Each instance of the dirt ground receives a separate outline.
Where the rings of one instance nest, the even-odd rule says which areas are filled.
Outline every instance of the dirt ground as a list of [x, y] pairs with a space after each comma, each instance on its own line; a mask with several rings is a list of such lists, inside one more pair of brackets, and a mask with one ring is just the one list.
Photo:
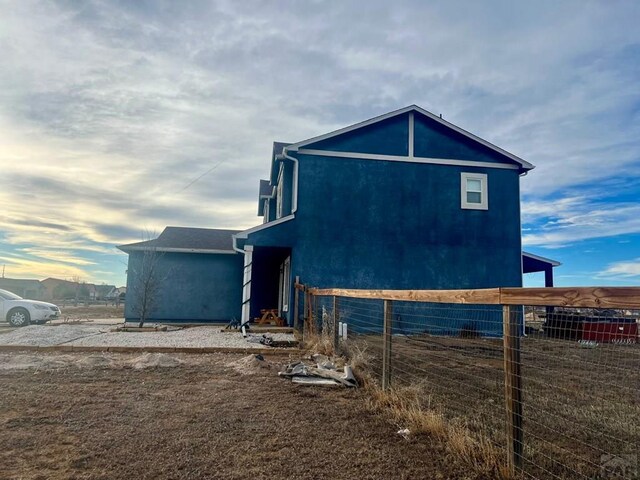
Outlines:
[[111, 304], [107, 305], [103, 304], [97, 304], [85, 306], [81, 304], [77, 306], [59, 304], [61, 311], [60, 319], [63, 320], [67, 318], [70, 320], [97, 319], [120, 318], [124, 318], [124, 303], [117, 306]]
[[[476, 478], [464, 465], [447, 456], [441, 444], [428, 436], [417, 436], [406, 440], [396, 433], [400, 427], [366, 409], [365, 392], [337, 388], [296, 386], [276, 376], [275, 369], [246, 372], [234, 368], [243, 357], [236, 355], [178, 355], [147, 363], [132, 355], [46, 354], [16, 354], [0, 354], [0, 444], [0, 477], [10, 479], [286, 479], [357, 479]], [[271, 362], [286, 363], [286, 358], [270, 358]]]

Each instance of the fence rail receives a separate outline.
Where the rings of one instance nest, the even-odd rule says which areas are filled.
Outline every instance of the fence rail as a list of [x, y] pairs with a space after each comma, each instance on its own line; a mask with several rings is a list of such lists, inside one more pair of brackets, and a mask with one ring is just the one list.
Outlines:
[[326, 289], [311, 288], [307, 291], [312, 295], [319, 296], [335, 296], [353, 298], [423, 302], [465, 304], [519, 305], [599, 308], [613, 308], [640, 309], [640, 287], [555, 287], [551, 288], [499, 288], [456, 290], [382, 290], [340, 289], [336, 288]]
[[357, 345], [369, 355], [371, 371], [382, 389], [408, 387], [417, 390], [425, 408], [435, 411], [456, 425], [463, 425], [473, 436], [488, 441], [500, 451], [510, 472], [532, 478], [584, 479], [607, 478], [638, 478], [638, 446], [640, 442], [640, 349], [638, 345], [638, 319], [636, 309], [640, 309], [640, 287], [583, 287], [579, 288], [504, 288], [434, 291], [408, 290], [305, 289], [303, 309], [304, 327], [329, 336], [336, 346], [343, 344]]

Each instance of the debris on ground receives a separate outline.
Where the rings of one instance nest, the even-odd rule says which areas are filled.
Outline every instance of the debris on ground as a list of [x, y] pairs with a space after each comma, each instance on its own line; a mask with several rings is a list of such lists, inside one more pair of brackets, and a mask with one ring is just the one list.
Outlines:
[[339, 360], [333, 360], [325, 355], [315, 354], [310, 357], [311, 362], [306, 363], [302, 361], [294, 362], [286, 365], [283, 371], [279, 372], [278, 376], [291, 378], [292, 383], [307, 385], [338, 386], [354, 387], [358, 386], [357, 382], [349, 365], [345, 365], [341, 368], [337, 367]]
[[407, 428], [403, 428], [405, 429], [401, 429], [396, 433], [401, 436], [406, 440], [409, 440], [410, 434], [410, 430]]
[[270, 335], [264, 334], [260, 335], [248, 334], [246, 338], [246, 341], [250, 343], [258, 343], [264, 345], [269, 346], [273, 340], [273, 339]]
[[266, 369], [271, 369], [272, 365], [264, 359], [266, 358], [259, 354], [252, 354], [235, 361], [228, 363], [227, 366], [233, 368], [240, 373], [244, 375], [249, 374], [258, 373]]
[[171, 356], [161, 353], [146, 353], [138, 357], [137, 357], [130, 361], [131, 366], [135, 369], [156, 368], [162, 368], [175, 367], [183, 363], [183, 361]]

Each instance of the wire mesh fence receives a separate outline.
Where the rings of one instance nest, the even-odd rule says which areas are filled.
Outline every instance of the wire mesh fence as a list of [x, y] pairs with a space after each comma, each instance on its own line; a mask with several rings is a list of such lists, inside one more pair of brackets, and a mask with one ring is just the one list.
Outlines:
[[366, 352], [371, 378], [382, 388], [411, 388], [417, 395], [423, 408], [440, 415], [453, 425], [461, 426], [476, 440], [489, 443], [519, 475], [529, 478], [571, 479], [638, 478], [638, 448], [640, 444], [640, 350], [638, 346], [638, 317], [636, 311], [514, 306], [495, 304], [457, 304], [310, 295], [306, 321], [316, 332]]

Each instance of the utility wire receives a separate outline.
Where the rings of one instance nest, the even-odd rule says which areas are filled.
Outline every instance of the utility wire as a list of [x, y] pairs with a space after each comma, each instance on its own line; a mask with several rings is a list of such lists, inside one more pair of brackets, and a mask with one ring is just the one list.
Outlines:
[[210, 173], [220, 166], [224, 161], [225, 160], [222, 160], [216, 164], [208, 170], [188, 183], [187, 185], [176, 193], [180, 193], [187, 189], [202, 178]]

